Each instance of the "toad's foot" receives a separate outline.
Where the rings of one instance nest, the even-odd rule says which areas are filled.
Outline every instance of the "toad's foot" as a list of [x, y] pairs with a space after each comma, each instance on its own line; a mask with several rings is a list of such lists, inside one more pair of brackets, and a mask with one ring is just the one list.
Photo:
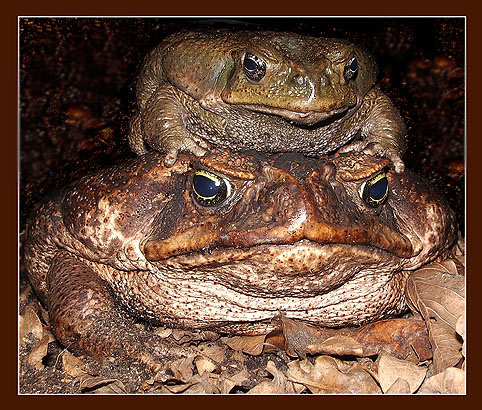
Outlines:
[[339, 149], [339, 153], [354, 152], [364, 152], [370, 155], [378, 156], [388, 158], [391, 162], [396, 173], [400, 174], [404, 172], [405, 166], [403, 161], [400, 156], [399, 150], [394, 146], [388, 143], [377, 141], [373, 138], [368, 137], [366, 139], [355, 141]]
[[[179, 152], [188, 152], [193, 154], [197, 156], [203, 156], [208, 152], [209, 146], [205, 141], [200, 138], [196, 136], [192, 135], [192, 138], [169, 137], [165, 139], [160, 145], [158, 150], [163, 151], [167, 151], [167, 154], [164, 160], [164, 164], [168, 167], [172, 167], [175, 163], [177, 159]], [[156, 148], [155, 146], [152, 148]]]
[[61, 343], [74, 353], [91, 355], [98, 360], [102, 360], [112, 356], [144, 363], [154, 370], [160, 365], [163, 359], [184, 357], [195, 355], [194, 350], [176, 344], [139, 328], [129, 316], [118, 307], [110, 290], [102, 279], [92, 271], [90, 267], [67, 252], [61, 251], [54, 258], [48, 276], [48, 291], [47, 304], [50, 316], [50, 323], [56, 336]]

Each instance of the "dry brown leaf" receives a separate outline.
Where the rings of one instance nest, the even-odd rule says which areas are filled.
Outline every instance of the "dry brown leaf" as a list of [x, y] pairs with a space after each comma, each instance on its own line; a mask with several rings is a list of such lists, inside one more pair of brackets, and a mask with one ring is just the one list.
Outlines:
[[452, 367], [449, 367], [442, 372], [425, 380], [418, 393], [421, 394], [465, 394], [465, 374], [464, 370]]
[[154, 332], [154, 333], [162, 338], [167, 338], [172, 335], [173, 329], [164, 327], [163, 327], [158, 327]]
[[196, 394], [228, 394], [235, 385], [236, 383], [232, 380], [222, 375], [220, 375], [204, 372], [203, 375], [195, 374], [188, 383], [173, 385], [166, 385], [161, 387], [171, 393]]
[[188, 389], [193, 384], [189, 383], [181, 383], [183, 384], [165, 385], [164, 386], [170, 393], [174, 393], [177, 394], [182, 393]]
[[140, 353], [139, 357], [141, 361], [141, 362], [145, 364], [149, 368], [158, 370], [163, 367], [162, 366], [158, 358], [146, 351]]
[[263, 350], [263, 344], [267, 335], [258, 335], [254, 336], [242, 336], [224, 337], [220, 340], [231, 348], [231, 349], [239, 351], [252, 355], [260, 355]]
[[234, 382], [236, 386], [242, 386], [245, 381], [249, 380], [250, 376], [249, 372], [245, 369], [237, 373], [230, 377], [230, 379]]
[[205, 372], [210, 373], [214, 371], [217, 367], [217, 365], [210, 359], [199, 355], [194, 359], [194, 363], [198, 372], [198, 374], [202, 376]]
[[268, 361], [266, 369], [269, 373], [273, 375], [273, 380], [260, 382], [261, 383], [249, 390], [248, 394], [292, 394], [300, 392], [300, 386], [295, 387], [291, 381], [288, 381], [284, 373], [277, 369], [273, 361]]
[[126, 390], [124, 384], [120, 380], [116, 379], [107, 379], [104, 377], [98, 376], [96, 377], [88, 375], [85, 375], [80, 378], [80, 390], [83, 392], [89, 391], [95, 394], [125, 394]]
[[233, 351], [233, 352], [231, 356], [231, 360], [235, 362], [237, 362], [237, 367], [244, 365], [246, 357], [245, 356], [241, 351], [237, 350]]
[[456, 258], [463, 267], [465, 267], [466, 263], [465, 262], [465, 241], [463, 237], [462, 237], [459, 232], [459, 236], [457, 244], [455, 247], [455, 256]]
[[384, 393], [387, 394], [409, 394], [411, 393], [409, 384], [405, 379], [399, 378], [390, 386], [390, 388]]
[[441, 372], [445, 369], [458, 363], [462, 359], [461, 344], [456, 334], [455, 328], [458, 317], [465, 312], [465, 284], [464, 277], [457, 274], [457, 268], [453, 259], [441, 262], [434, 262], [420, 269], [412, 274], [407, 281], [407, 301], [411, 308], [420, 312], [424, 319], [429, 330], [429, 337], [433, 352], [433, 370], [435, 374]]
[[427, 372], [427, 368], [419, 366], [406, 360], [400, 360], [384, 352], [382, 352], [377, 360], [378, 364], [378, 379], [383, 392], [386, 393], [390, 390], [393, 384], [399, 379], [405, 380], [409, 386], [410, 393], [414, 393], [419, 388], [423, 381]]
[[232, 389], [236, 386], [236, 383], [229, 378], [225, 377], [221, 378], [220, 377], [220, 382], [218, 387], [220, 392], [220, 394], [229, 394]]
[[215, 382], [212, 382], [216, 388], [216, 392], [220, 394], [229, 394], [230, 392], [236, 384], [229, 378], [222, 375], [220, 375], [216, 380]]
[[360, 328], [350, 328], [336, 329], [320, 328], [298, 321], [282, 317], [281, 320], [286, 341], [285, 350], [291, 356], [297, 355], [304, 357], [306, 353], [313, 354], [346, 355], [351, 355], [359, 357], [376, 355], [382, 350], [389, 352], [399, 358], [404, 359], [416, 352], [418, 358], [422, 361], [429, 359], [432, 355], [427, 329], [424, 321], [412, 319], [392, 319], [384, 320], [365, 325]]
[[[199, 331], [195, 330], [191, 331], [183, 329], [170, 329], [171, 331], [170, 335], [175, 339], [178, 344], [185, 344], [189, 342], [196, 341], [211, 341], [215, 340], [219, 338], [218, 334], [214, 332], [205, 330]], [[162, 334], [160, 335], [165, 335], [169, 333], [167, 329], [158, 331]]]
[[25, 336], [30, 333], [34, 335], [36, 339], [41, 340], [44, 332], [44, 328], [38, 316], [34, 310], [30, 306], [26, 306], [25, 309], [24, 315], [19, 317], [19, 339], [21, 343]]
[[[182, 392], [185, 394], [216, 394], [221, 393], [208, 379], [196, 374], [189, 383], [189, 387]], [[170, 389], [169, 385], [167, 389]]]
[[417, 319], [388, 319], [369, 324], [359, 328], [345, 328], [339, 329], [321, 328], [299, 321], [280, 316], [278, 320], [282, 326], [266, 335], [252, 336], [237, 336], [220, 339], [232, 349], [252, 355], [256, 355], [273, 350], [284, 350], [289, 356], [305, 358], [307, 354], [349, 355], [360, 357], [376, 355], [382, 350], [389, 352], [399, 358], [404, 359], [416, 353], [419, 361], [424, 361], [432, 357], [432, 353], [425, 322]]
[[466, 328], [465, 313], [465, 312], [457, 319], [456, 326], [456, 330], [457, 334], [459, 334], [463, 340], [462, 350], [461, 352], [464, 357], [466, 356], [465, 347]]
[[[284, 349], [288, 355], [295, 357], [299, 356], [303, 358], [306, 357], [306, 350], [307, 346], [318, 343], [324, 340], [334, 334], [336, 334], [333, 329], [319, 328], [300, 321], [287, 318], [282, 315], [279, 319], [282, 325], [283, 335], [285, 339]], [[279, 346], [283, 344], [278, 341]]]
[[287, 349], [286, 341], [283, 329], [282, 327], [279, 327], [267, 334], [264, 342], [263, 353], [274, 351], [286, 351]]
[[172, 382], [175, 383], [182, 383], [174, 386], [169, 386], [169, 391], [177, 393], [187, 388], [191, 384], [186, 384], [192, 380], [193, 374], [193, 363], [194, 357], [187, 357], [178, 359], [170, 363], [169, 362], [165, 364], [158, 370], [154, 376], [143, 383], [145, 389], [149, 389], [149, 386], [155, 386], [160, 383]]
[[378, 321], [361, 327], [353, 334], [353, 338], [363, 346], [365, 355], [379, 354], [382, 350], [400, 359], [405, 359], [415, 352], [420, 362], [432, 358], [432, 353], [427, 328], [423, 320], [398, 318]]
[[376, 394], [381, 393], [381, 389], [371, 375], [359, 363], [349, 364], [328, 356], [318, 356], [313, 366], [307, 359], [301, 361], [297, 360], [288, 364], [289, 369], [287, 373], [288, 379], [295, 383], [305, 385], [312, 393], [319, 394], [331, 394], [335, 393], [340, 394]]
[[44, 369], [45, 365], [43, 363], [43, 358], [47, 355], [48, 345], [52, 338], [47, 334], [42, 337], [42, 338], [38, 344], [32, 350], [27, 357], [27, 362], [33, 366], [37, 369], [40, 370]]
[[372, 352], [371, 350], [367, 352], [362, 345], [351, 336], [338, 335], [328, 338], [321, 343], [308, 345], [305, 349], [306, 353], [315, 354], [344, 355], [351, 355], [360, 357], [374, 354], [378, 351]]
[[[243, 382], [249, 379], [250, 374], [245, 370], [235, 375], [230, 377], [223, 373], [219, 374], [212, 373], [207, 375], [209, 381], [212, 385], [215, 392], [222, 394], [229, 394], [234, 386], [242, 386]], [[206, 375], [202, 376], [206, 378]]]
[[212, 345], [209, 343], [205, 343], [207, 344], [200, 344], [197, 350], [204, 356], [205, 356], [210, 359], [216, 363], [221, 363], [224, 361], [227, 348], [224, 346]]
[[[182, 392], [188, 394], [206, 394], [208, 391], [216, 394], [229, 394], [233, 387], [237, 386], [241, 386], [244, 381], [249, 379], [250, 375], [246, 370], [241, 371], [233, 376], [229, 377], [224, 374], [220, 374], [204, 372], [202, 376], [196, 374], [189, 383], [182, 386], [175, 387], [172, 392]], [[206, 383], [210, 383], [208, 387]]]
[[441, 262], [434, 262], [421, 268], [410, 275], [409, 279], [410, 289], [408, 302], [418, 310], [423, 315], [423, 310], [428, 310], [428, 312], [438, 317], [450, 327], [455, 328], [456, 320], [465, 310], [465, 281], [463, 275], [458, 275], [455, 263], [452, 259]]
[[121, 394], [126, 393], [125, 387], [119, 379], [107, 378], [100, 376], [95, 376], [90, 374], [83, 369], [84, 365], [84, 362], [67, 351], [65, 351], [62, 356], [62, 364], [64, 372], [71, 377], [72, 377], [80, 381], [79, 390], [83, 392], [89, 391], [89, 392], [97, 394]]
[[186, 358], [181, 358], [171, 363], [169, 367], [173, 375], [174, 379], [183, 382], [190, 382], [193, 376], [193, 357], [184, 357]]
[[430, 338], [433, 348], [433, 365], [432, 369], [435, 375], [436, 374], [441, 372], [447, 368], [458, 364], [462, 358], [462, 345], [458, 338], [455, 330], [449, 326], [438, 321], [433, 321], [429, 328], [430, 330]]
[[109, 379], [107, 380], [103, 379], [105, 380], [97, 385], [101, 385], [101, 387], [95, 388], [95, 389], [91, 391], [95, 394], [126, 394], [127, 392], [124, 385], [120, 380], [116, 379]]
[[207, 373], [201, 377], [207, 379], [212, 386], [214, 392], [222, 394], [228, 394], [236, 384], [232, 379], [224, 374], [223, 374]]
[[63, 370], [70, 376], [75, 378], [79, 378], [88, 374], [83, 368], [84, 364], [82, 360], [76, 357], [66, 350], [62, 356], [62, 362]]
[[279, 386], [276, 385], [276, 382], [269, 380], [271, 381], [263, 381], [251, 389], [249, 390], [247, 394], [284, 394], [280, 390]]
[[186, 343], [194, 339], [193, 334], [193, 333], [186, 330], [180, 329], [172, 329], [172, 333], [171, 333], [174, 338], [179, 344]]

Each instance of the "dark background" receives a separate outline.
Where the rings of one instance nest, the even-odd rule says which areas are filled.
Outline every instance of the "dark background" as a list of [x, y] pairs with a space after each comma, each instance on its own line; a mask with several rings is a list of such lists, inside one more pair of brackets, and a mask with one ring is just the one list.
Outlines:
[[379, 84], [399, 109], [409, 129], [409, 147], [404, 157], [407, 166], [430, 180], [444, 192], [456, 214], [461, 228], [464, 233], [464, 128], [465, 90], [464, 86], [465, 54], [465, 20], [461, 18], [246, 18], [230, 19], [154, 18], [21, 18], [19, 23], [20, 79], [20, 230], [24, 228], [26, 217], [34, 204], [48, 192], [89, 172], [132, 156], [126, 142], [129, 119], [135, 109], [135, 85], [137, 70], [143, 56], [165, 36], [180, 29], [209, 26], [259, 30], [292, 31], [307, 35], [344, 38], [362, 45], [372, 52], [379, 66]]

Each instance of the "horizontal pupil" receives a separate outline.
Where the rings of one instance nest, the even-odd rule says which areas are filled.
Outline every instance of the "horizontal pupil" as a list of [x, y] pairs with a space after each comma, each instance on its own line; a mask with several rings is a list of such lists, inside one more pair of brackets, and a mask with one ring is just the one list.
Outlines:
[[254, 60], [250, 59], [245, 59], [244, 61], [244, 65], [247, 70], [252, 71], [257, 69], [258, 67], [258, 65]]
[[199, 196], [205, 198], [210, 198], [216, 196], [219, 192], [221, 188], [221, 184], [220, 181], [216, 181], [205, 176], [201, 175], [195, 175], [193, 181], [193, 185], [194, 189]]
[[386, 177], [381, 179], [374, 184], [370, 187], [369, 196], [374, 200], [381, 200], [385, 195], [387, 191], [388, 183], [388, 181]]

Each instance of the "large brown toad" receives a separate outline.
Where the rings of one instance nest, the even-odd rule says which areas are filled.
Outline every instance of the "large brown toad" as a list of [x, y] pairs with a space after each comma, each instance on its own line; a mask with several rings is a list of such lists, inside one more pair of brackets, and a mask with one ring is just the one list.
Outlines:
[[132, 316], [154, 323], [189, 329], [211, 329], [229, 333], [254, 333], [271, 329], [270, 320], [279, 314], [324, 326], [357, 325], [398, 314], [405, 309], [405, 281], [409, 273], [447, 251], [455, 241], [456, 231], [453, 214], [443, 198], [427, 183], [409, 171], [399, 174], [387, 169], [388, 160], [354, 153], [310, 159], [297, 154], [285, 154], [271, 157], [214, 151], [203, 157], [182, 153], [172, 168], [164, 165], [165, 156], [152, 152], [84, 178], [64, 188], [42, 203], [32, 215], [25, 245], [25, 261], [31, 283], [48, 310], [53, 330], [60, 341], [71, 349], [98, 356], [116, 352], [122, 355], [167, 355], [169, 350], [161, 339], [135, 327]]
[[311, 37], [288, 33], [239, 31], [233, 32], [219, 30], [207, 32], [194, 31], [177, 33], [167, 38], [147, 55], [139, 73], [137, 88], [138, 111], [131, 122], [129, 143], [137, 154], [145, 154], [149, 147], [167, 153], [165, 165], [173, 165], [180, 150], [203, 156], [209, 143], [234, 150], [251, 149], [267, 153], [280, 152], [296, 152], [315, 156], [331, 152], [343, 146], [344, 151], [355, 150], [385, 156], [391, 160], [397, 172], [402, 172], [404, 165], [400, 157], [405, 148], [406, 129], [398, 111], [387, 96], [375, 85], [377, 69], [373, 58], [361, 48], [343, 40]]

